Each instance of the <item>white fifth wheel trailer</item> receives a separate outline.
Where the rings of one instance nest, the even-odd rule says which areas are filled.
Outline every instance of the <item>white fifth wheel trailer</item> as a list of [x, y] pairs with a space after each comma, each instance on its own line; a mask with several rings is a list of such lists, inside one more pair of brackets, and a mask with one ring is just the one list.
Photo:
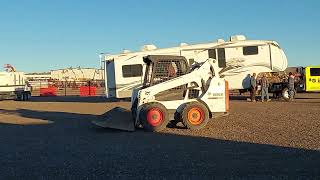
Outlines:
[[215, 42], [200, 44], [190, 45], [183, 43], [180, 46], [168, 48], [158, 49], [153, 45], [147, 45], [143, 46], [140, 52], [132, 52], [124, 51], [123, 53], [115, 55], [105, 55], [104, 58], [105, 73], [106, 89], [106, 96], [109, 98], [126, 98], [131, 97], [132, 90], [136, 87], [141, 85], [142, 79], [144, 75], [145, 69], [143, 61], [143, 57], [147, 55], [169, 55], [184, 56], [188, 60], [190, 65], [203, 62], [210, 58], [217, 59], [221, 68], [219, 73], [229, 82], [229, 90], [247, 90], [250, 86], [250, 74], [254, 73], [258, 74], [262, 72], [274, 72], [286, 70], [288, 64], [286, 55], [277, 42], [269, 40], [247, 40], [245, 36], [241, 35], [237, 35], [235, 36], [231, 36], [229, 41], [226, 41], [219, 39]]

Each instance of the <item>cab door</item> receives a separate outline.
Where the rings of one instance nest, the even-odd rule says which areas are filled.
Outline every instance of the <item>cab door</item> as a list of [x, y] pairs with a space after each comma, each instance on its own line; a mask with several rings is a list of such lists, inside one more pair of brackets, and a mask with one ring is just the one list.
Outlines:
[[316, 66], [318, 67], [306, 67], [306, 91], [320, 91], [320, 66]]

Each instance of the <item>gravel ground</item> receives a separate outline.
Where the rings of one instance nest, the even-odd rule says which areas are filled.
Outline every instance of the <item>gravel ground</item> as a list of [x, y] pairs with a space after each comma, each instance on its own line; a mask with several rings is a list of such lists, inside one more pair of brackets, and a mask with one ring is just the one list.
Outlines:
[[117, 106], [128, 108], [131, 104], [127, 102], [107, 102], [102, 98], [66, 98], [62, 97], [52, 98], [35, 98], [30, 102], [0, 101], [0, 147], [1, 159], [0, 179], [126, 179], [257, 179], [320, 179], [320, 94], [299, 94], [297, 99], [293, 102], [274, 101], [266, 103], [257, 102], [253, 103], [242, 100], [231, 100], [231, 111], [229, 116], [218, 118], [210, 122], [206, 128], [199, 131], [192, 131], [180, 128], [167, 128], [161, 133], [150, 133], [139, 130], [135, 132], [126, 132], [95, 127], [90, 122], [106, 111]]

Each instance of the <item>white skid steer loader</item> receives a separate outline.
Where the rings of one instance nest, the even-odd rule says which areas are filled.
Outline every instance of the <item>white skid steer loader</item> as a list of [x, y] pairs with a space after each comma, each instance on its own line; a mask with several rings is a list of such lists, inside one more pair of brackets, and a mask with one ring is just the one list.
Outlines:
[[142, 87], [135, 89], [132, 94], [131, 103], [131, 112], [122, 108], [117, 107], [102, 115], [103, 121], [93, 121], [97, 126], [130, 131], [134, 131], [136, 127], [141, 127], [149, 131], [162, 131], [172, 119], [176, 123], [180, 121], [188, 128], [192, 130], [197, 130], [205, 127], [209, 120], [215, 117], [228, 114], [229, 108], [229, 103], [228, 82], [219, 77], [219, 71], [218, 62], [214, 59], [210, 58], [190, 70], [186, 58], [181, 56], [157, 55], [150, 55], [143, 58], [146, 65], [146, 72], [144, 78]]

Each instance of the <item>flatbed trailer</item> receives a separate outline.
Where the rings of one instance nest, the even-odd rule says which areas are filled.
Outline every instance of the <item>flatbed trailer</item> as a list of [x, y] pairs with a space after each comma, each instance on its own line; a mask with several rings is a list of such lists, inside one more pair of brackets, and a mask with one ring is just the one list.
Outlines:
[[25, 76], [23, 72], [0, 72], [0, 100], [6, 100], [10, 99], [17, 100], [26, 101], [30, 99], [31, 95], [32, 88], [31, 87], [25, 80]]

